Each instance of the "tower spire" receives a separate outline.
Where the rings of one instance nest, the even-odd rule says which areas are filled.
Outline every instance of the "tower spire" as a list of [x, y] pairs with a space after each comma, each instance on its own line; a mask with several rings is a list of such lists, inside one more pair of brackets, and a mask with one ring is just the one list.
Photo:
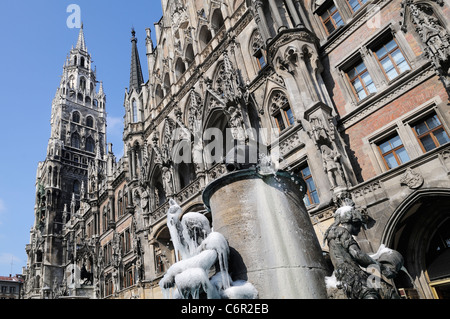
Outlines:
[[144, 83], [142, 71], [139, 56], [137, 46], [137, 40], [135, 36], [135, 31], [133, 27], [132, 29], [132, 36], [131, 40], [132, 44], [131, 61], [130, 72], [130, 80], [129, 91], [133, 88], [137, 90], [138, 91], [140, 91], [141, 84], [143, 84]]
[[84, 35], [83, 28], [83, 24], [82, 22], [80, 29], [80, 30], [76, 47], [76, 49], [80, 49], [81, 50], [86, 51], [86, 47]]

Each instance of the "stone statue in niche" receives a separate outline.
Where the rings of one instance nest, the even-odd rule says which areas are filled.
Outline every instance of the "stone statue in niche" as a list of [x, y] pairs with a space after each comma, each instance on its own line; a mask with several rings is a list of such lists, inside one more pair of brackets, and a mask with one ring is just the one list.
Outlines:
[[229, 115], [229, 123], [231, 127], [231, 131], [234, 139], [241, 141], [245, 141], [246, 137], [245, 134], [244, 123], [241, 112], [240, 111], [236, 106], [230, 105], [225, 108], [225, 113]]
[[344, 174], [340, 160], [342, 156], [338, 152], [330, 147], [326, 144], [320, 145], [323, 163], [323, 168], [328, 177], [331, 185], [331, 190], [339, 186], [346, 186], [345, 178]]
[[162, 169], [162, 177], [164, 190], [167, 196], [168, 195], [173, 194], [173, 177], [170, 168], [163, 166]]
[[324, 172], [326, 173], [331, 185], [331, 190], [332, 190], [338, 187], [347, 187], [347, 183], [348, 183], [341, 160], [342, 156], [337, 147], [335, 132], [335, 128], [331, 118], [327, 121], [329, 125], [324, 125], [321, 119], [316, 117], [310, 119], [311, 128], [307, 132], [309, 136], [313, 141], [322, 156], [323, 166]]
[[348, 299], [399, 299], [400, 297], [392, 285], [391, 285], [380, 276], [375, 275], [374, 272], [377, 271], [387, 279], [392, 279], [396, 277], [399, 271], [403, 269], [404, 260], [400, 253], [385, 247], [381, 245], [379, 251], [373, 255], [369, 255], [361, 250], [353, 236], [357, 236], [367, 219], [361, 212], [351, 205], [343, 206], [336, 210], [335, 215], [335, 222], [329, 227], [324, 236], [324, 240], [328, 244], [331, 260], [334, 267], [335, 287], [343, 290]]

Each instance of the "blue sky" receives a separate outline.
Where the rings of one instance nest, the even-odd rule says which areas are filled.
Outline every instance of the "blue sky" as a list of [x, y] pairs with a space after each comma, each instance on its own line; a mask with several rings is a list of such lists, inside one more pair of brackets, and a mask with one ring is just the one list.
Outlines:
[[35, 187], [36, 170], [38, 162], [45, 159], [48, 139], [50, 135], [50, 125], [51, 103], [59, 84], [65, 58], [72, 46], [76, 44], [79, 28], [68, 28], [67, 21], [72, 12], [67, 11], [69, 4], [77, 4], [81, 10], [81, 20], [83, 21], [86, 44], [97, 69], [97, 80], [102, 81], [107, 98], [108, 125], [107, 140], [113, 144], [113, 150], [117, 157], [121, 156], [123, 149], [122, 135], [123, 123], [123, 106], [124, 90], [129, 84], [129, 68], [131, 56], [131, 28], [135, 27], [144, 78], [148, 79], [147, 65], [145, 55], [145, 28], [150, 27], [155, 42], [154, 25], [162, 16], [161, 4], [160, 0], [131, 0], [123, 1], [89, 0], [22, 0], [12, 1], [0, 0], [0, 41], [2, 42], [0, 52], [0, 125], [0, 276], [22, 273], [22, 266], [26, 265], [25, 245], [29, 242], [29, 233], [34, 221]]

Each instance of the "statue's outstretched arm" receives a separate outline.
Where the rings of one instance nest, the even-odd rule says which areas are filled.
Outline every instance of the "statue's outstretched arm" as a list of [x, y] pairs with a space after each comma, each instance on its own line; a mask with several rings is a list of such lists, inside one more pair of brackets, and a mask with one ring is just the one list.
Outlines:
[[370, 265], [375, 264], [379, 264], [367, 254], [365, 253], [360, 249], [358, 245], [354, 244], [349, 247], [349, 252], [353, 258], [357, 263], [363, 267], [367, 267]]

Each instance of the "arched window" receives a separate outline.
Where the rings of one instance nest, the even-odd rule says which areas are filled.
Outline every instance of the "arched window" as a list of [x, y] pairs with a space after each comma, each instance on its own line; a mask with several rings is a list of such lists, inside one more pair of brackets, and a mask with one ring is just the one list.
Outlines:
[[212, 39], [212, 35], [210, 31], [206, 25], [203, 25], [200, 31], [199, 36], [200, 48], [202, 52], [204, 48], [205, 48]]
[[81, 57], [80, 62], [80, 66], [85, 67], [85, 58], [83, 57]]
[[77, 65], [77, 56], [74, 56], [73, 65]]
[[158, 84], [155, 91], [155, 95], [156, 105], [159, 105], [163, 99], [164, 95], [162, 88], [160, 84]]
[[251, 54], [255, 57], [258, 69], [259, 70], [263, 68], [266, 64], [265, 56], [263, 50], [264, 42], [259, 31], [255, 30], [251, 36], [250, 47], [252, 51]]
[[216, 9], [213, 13], [211, 20], [211, 24], [214, 31], [217, 32], [224, 26], [224, 21], [221, 10], [220, 9]]
[[73, 193], [78, 194], [80, 193], [80, 182], [77, 180], [76, 179], [73, 183]]
[[171, 94], [170, 93], [170, 77], [168, 73], [166, 73], [164, 77], [164, 89], [165, 95]]
[[75, 148], [80, 148], [80, 138], [79, 134], [75, 132], [75, 133], [72, 134], [71, 141], [71, 146]]
[[73, 75], [71, 77], [70, 75], [69, 82], [69, 87], [73, 89], [74, 89], [75, 85], [75, 79]]
[[86, 126], [87, 126], [91, 128], [95, 127], [94, 126], [94, 121], [92, 117], [90, 116], [89, 115], [86, 119]]
[[80, 90], [84, 92], [86, 89], [86, 79], [83, 77], [81, 77], [80, 80]]
[[92, 137], [88, 137], [86, 141], [86, 142], [85, 150], [88, 152], [94, 153], [95, 151], [95, 143]]
[[80, 123], [80, 113], [76, 111], [74, 113], [73, 111], [72, 117], [72, 121], [76, 123]]
[[138, 113], [137, 104], [136, 100], [133, 100], [132, 103], [132, 113], [133, 123], [137, 123], [138, 121]]
[[179, 80], [181, 76], [185, 73], [186, 69], [185, 64], [181, 58], [178, 58], [175, 65], [175, 75], [177, 80]]
[[277, 125], [279, 132], [281, 132], [295, 123], [295, 119], [288, 100], [286, 96], [283, 92], [279, 91], [275, 91], [272, 95], [270, 101], [270, 112], [275, 121], [276, 126]]
[[194, 62], [194, 56], [193, 45], [191, 44], [189, 44], [186, 49], [185, 58], [189, 66]]

